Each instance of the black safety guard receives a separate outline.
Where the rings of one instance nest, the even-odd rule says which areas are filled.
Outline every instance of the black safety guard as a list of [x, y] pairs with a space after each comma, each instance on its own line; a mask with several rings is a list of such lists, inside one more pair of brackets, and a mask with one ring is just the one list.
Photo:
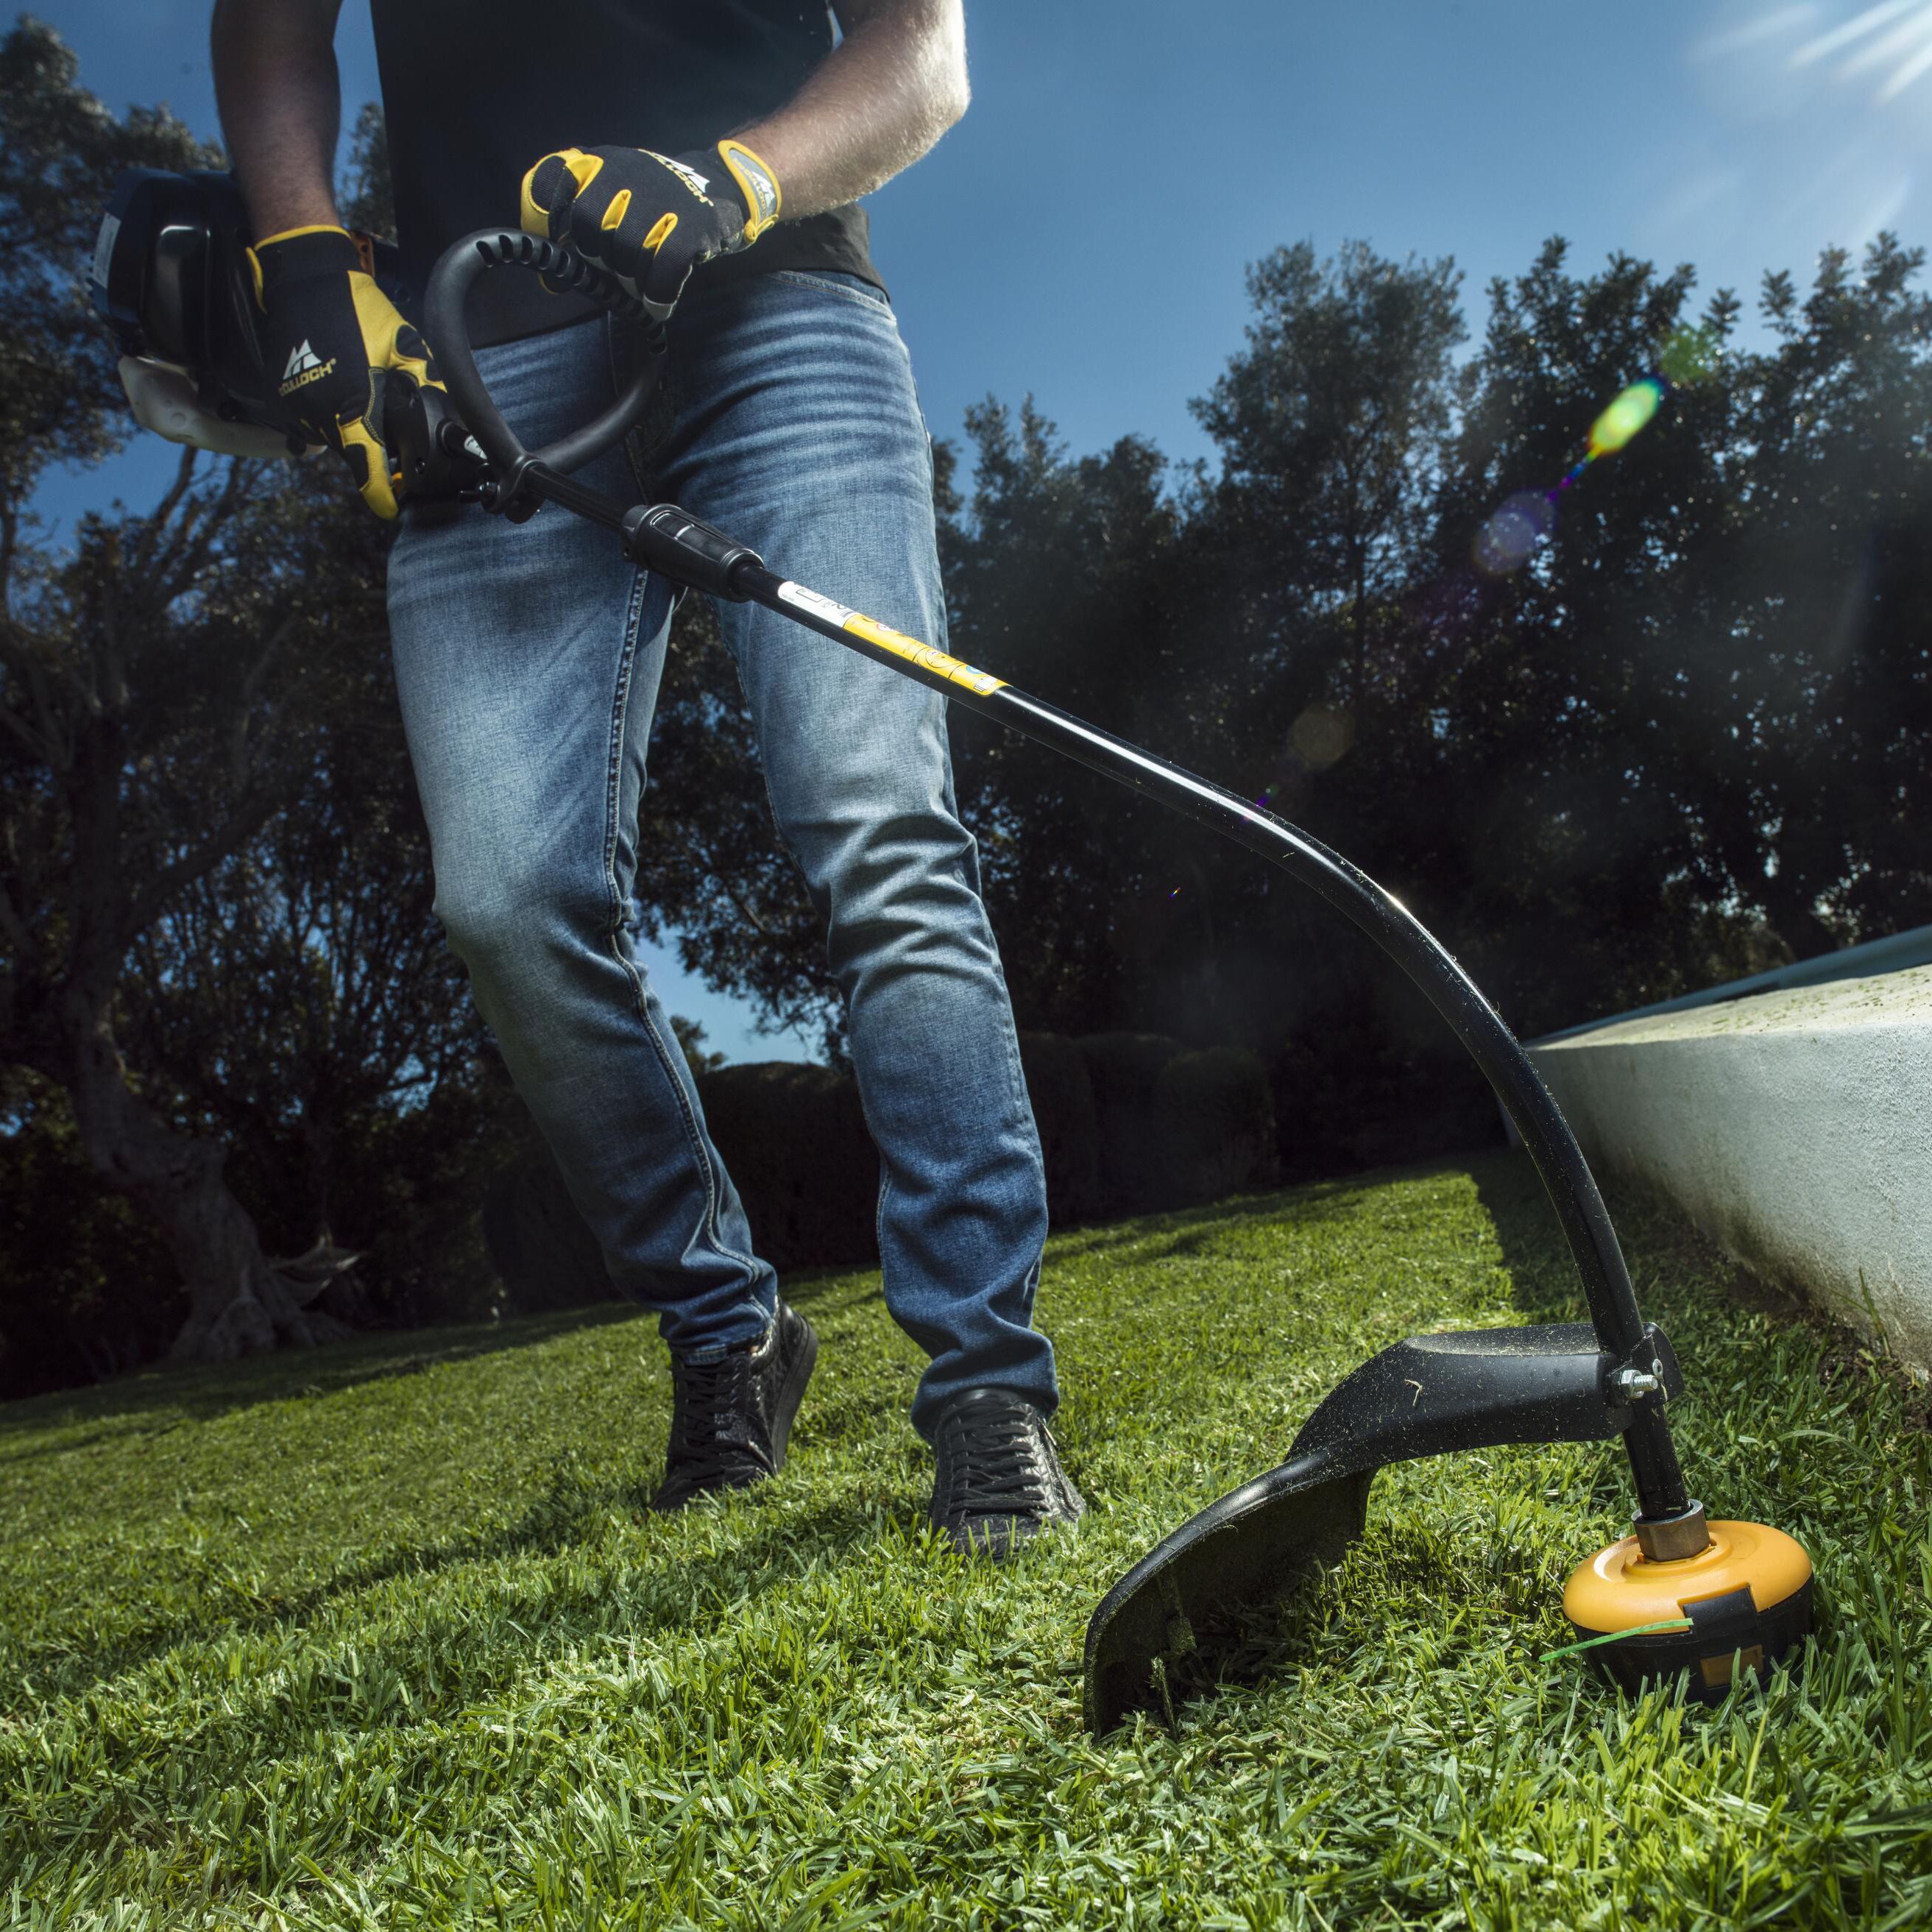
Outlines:
[[[1375, 1355], [1336, 1386], [1306, 1420], [1282, 1466], [1210, 1504], [1168, 1537], [1112, 1588], [1090, 1621], [1085, 1650], [1085, 1716], [1090, 1730], [1101, 1736], [1155, 1692], [1154, 1660], [1186, 1658], [1190, 1676], [1211, 1672], [1215, 1654], [1239, 1644], [1238, 1612], [1286, 1598], [1362, 1533], [1374, 1473], [1393, 1462], [1510, 1443], [1603, 1440], [1628, 1430], [1634, 1413], [1611, 1379], [1625, 1363], [1601, 1347], [1588, 1323], [1457, 1331], [1408, 1338]], [[1682, 1376], [1666, 1338], [1653, 1324], [1646, 1329], [1645, 1354], [1669, 1396], [1682, 1392]]]
[[764, 607], [1209, 826], [1282, 868], [1347, 916], [1415, 981], [1479, 1065], [1526, 1146], [1562, 1226], [1584, 1288], [1591, 1323], [1412, 1338], [1372, 1358], [1337, 1388], [1308, 1420], [1287, 1463], [1214, 1504], [1168, 1538], [1110, 1591], [1089, 1624], [1086, 1717], [1097, 1734], [1150, 1692], [1156, 1660], [1202, 1649], [1219, 1614], [1286, 1594], [1360, 1534], [1374, 1471], [1401, 1460], [1508, 1442], [1622, 1438], [1640, 1500], [1639, 1531], [1694, 1514], [1664, 1408], [1682, 1382], [1666, 1341], [1642, 1321], [1600, 1190], [1555, 1102], [1505, 1023], [1447, 951], [1403, 904], [1337, 853], [1246, 800], [767, 570], [755, 553], [670, 505], [628, 506], [563, 475], [594, 444], [614, 440], [648, 392], [640, 380], [585, 430], [534, 454], [524, 451], [490, 398], [468, 348], [462, 302], [476, 276], [498, 266], [536, 268], [567, 284], [581, 266], [566, 248], [491, 230], [454, 243], [433, 271], [424, 319], [452, 399], [497, 473], [483, 505], [517, 518], [550, 500], [620, 533], [627, 554], [676, 582]]

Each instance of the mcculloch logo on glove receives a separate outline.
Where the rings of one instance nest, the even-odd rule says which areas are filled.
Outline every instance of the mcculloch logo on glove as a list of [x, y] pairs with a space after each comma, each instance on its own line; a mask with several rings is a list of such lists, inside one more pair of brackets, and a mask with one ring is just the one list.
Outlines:
[[726, 139], [706, 150], [673, 156], [640, 148], [560, 148], [542, 157], [522, 178], [521, 224], [526, 233], [569, 244], [587, 260], [608, 270], [659, 320], [668, 316], [694, 269], [721, 255], [734, 254], [754, 242], [779, 216], [782, 194], [772, 170], [744, 144]]
[[682, 179], [692, 191], [706, 200], [710, 200], [710, 182], [708, 177], [679, 158], [656, 154], [654, 151], [644, 150]]
[[284, 397], [312, 383], [326, 379], [337, 366], [337, 358], [332, 357], [325, 362], [316, 356], [306, 338], [291, 352], [278, 392]]

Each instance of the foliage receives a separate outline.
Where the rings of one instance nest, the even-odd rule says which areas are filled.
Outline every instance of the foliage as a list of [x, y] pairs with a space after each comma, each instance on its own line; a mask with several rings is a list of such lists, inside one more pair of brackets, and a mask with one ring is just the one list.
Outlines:
[[[1177, 511], [1162, 496], [1163, 460], [1144, 440], [1125, 438], [1102, 456], [1070, 460], [1030, 401], [1018, 418], [992, 400], [968, 414], [978, 458], [970, 525], [950, 519], [942, 533], [953, 650], [1106, 728], [1157, 742], [1186, 668], [1185, 632], [1172, 613]], [[1057, 755], [1000, 734], [955, 706], [950, 714], [961, 812], [980, 842], [985, 892], [1022, 1024], [1070, 1034], [1094, 1031], [1094, 1014], [1132, 1004], [1164, 966], [1165, 904], [1177, 842], [1161, 812], [1126, 804], [1113, 788]]]
[[164, 1354], [187, 1315], [187, 1301], [164, 1240], [119, 1197], [104, 1192], [82, 1148], [64, 1093], [45, 1078], [15, 1069], [6, 1078], [0, 1168], [0, 1400], [80, 1384], [130, 1372]]
[[[135, 942], [123, 1037], [155, 1099], [167, 1095], [175, 1124], [265, 1154], [281, 1149], [293, 1182], [294, 1245], [333, 1233], [351, 1248], [378, 1238], [336, 1173], [340, 1139], [361, 1124], [407, 1112], [488, 1047], [462, 972], [429, 910], [433, 891], [428, 839], [412, 780], [386, 658], [380, 612], [365, 590], [363, 638], [333, 626], [296, 688], [310, 722], [308, 770], [298, 806], [283, 812], [245, 848], [183, 892]], [[371, 549], [360, 520], [340, 531], [331, 554]]]
[[[63, 407], [41, 407], [22, 379], [0, 510], [0, 1058], [41, 1076], [8, 1124], [6, 1190], [27, 1201], [38, 1174], [76, 1192], [78, 1156], [149, 1221], [140, 1232], [99, 1202], [61, 1239], [44, 1216], [16, 1216], [8, 1245], [20, 1280], [0, 1359], [0, 1386], [34, 1385], [56, 1360], [125, 1367], [156, 1352], [158, 1312], [175, 1312], [176, 1348], [215, 1352], [319, 1338], [336, 1328], [310, 1285], [266, 1261], [260, 1231], [289, 1254], [342, 1234], [364, 1254], [362, 1274], [327, 1298], [367, 1318], [470, 1312], [487, 1268], [473, 1224], [482, 1175], [517, 1146], [515, 1111], [486, 1094], [482, 1031], [430, 913], [430, 858], [390, 686], [381, 586], [388, 538], [324, 465], [182, 463], [173, 487], [151, 513], [85, 518], [65, 549], [34, 539], [20, 496], [50, 460], [102, 454], [128, 426], [110, 342], [88, 313], [78, 273], [109, 185], [124, 165], [207, 166], [219, 159], [160, 112], [115, 118], [78, 86], [73, 57], [46, 28], [24, 22], [0, 44], [0, 200], [13, 215], [0, 270], [0, 311], [26, 319], [12, 340]], [[387, 218], [382, 128], [364, 116], [346, 203], [373, 226]], [[189, 1289], [187, 1327], [168, 1281], [177, 1268]], [[155, 1272], [158, 1226], [172, 1261]]]
[[0, 40], [0, 506], [10, 550], [38, 479], [51, 463], [96, 461], [122, 444], [132, 429], [116, 374], [82, 292], [106, 187], [127, 166], [188, 170], [215, 164], [219, 155], [163, 109], [134, 109], [118, 120], [77, 84], [77, 59], [50, 27], [24, 18]]
[[1345, 613], [1350, 632], [1349, 694], [1364, 708], [1376, 698], [1376, 628], [1390, 598], [1405, 587], [1430, 532], [1430, 484], [1439, 473], [1448, 432], [1453, 355], [1467, 332], [1456, 301], [1461, 278], [1450, 260], [1397, 265], [1353, 241], [1324, 262], [1306, 242], [1276, 249], [1248, 271], [1248, 292], [1254, 312], [1245, 344], [1195, 411], [1220, 450], [1222, 466], [1211, 499], [1222, 546], [1255, 567], [1250, 591], [1265, 586]]
[[728, 1057], [724, 1053], [706, 1048], [706, 1030], [702, 1024], [675, 1013], [669, 1016], [672, 1031], [692, 1072], [695, 1075], [712, 1071], [727, 1063]]
[[1652, 1312], [1678, 1341], [1693, 1390], [1672, 1412], [1701, 1495], [1798, 1534], [1817, 1561], [1828, 1620], [1800, 1669], [1711, 1712], [1657, 1696], [1628, 1703], [1546, 1650], [1568, 1640], [1557, 1596], [1568, 1566], [1625, 1529], [1629, 1484], [1614, 1444], [1494, 1450], [1399, 1467], [1378, 1479], [1366, 1540], [1257, 1647], [1223, 1692], [1093, 1743], [1078, 1718], [1082, 1634], [1102, 1590], [1182, 1516], [1274, 1462], [1324, 1388], [1364, 1354], [1418, 1328], [1567, 1317], [1575, 1286], [1526, 1169], [1502, 1156], [1058, 1238], [1042, 1291], [1069, 1394], [1054, 1428], [1092, 1510], [1076, 1533], [1000, 1571], [964, 1564], [921, 1526], [931, 1463], [902, 1419], [917, 1358], [862, 1274], [795, 1285], [826, 1346], [783, 1477], [760, 1493], [664, 1520], [644, 1508], [670, 1418], [662, 1352], [645, 1318], [614, 1309], [161, 1376], [14, 1406], [0, 1424], [1, 1898], [23, 1929], [88, 1923], [226, 1927], [1065, 1926], [1609, 1928], [1622, 1924], [1904, 1928], [1932, 1912], [1932, 1717], [1926, 1514], [1932, 1457], [1920, 1396], [1842, 1340], [1739, 1305], [1740, 1277], [1648, 1212], [1621, 1214]]

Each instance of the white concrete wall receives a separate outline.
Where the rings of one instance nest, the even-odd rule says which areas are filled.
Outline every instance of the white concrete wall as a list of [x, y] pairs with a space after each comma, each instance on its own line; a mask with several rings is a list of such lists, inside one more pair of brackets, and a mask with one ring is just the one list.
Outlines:
[[1881, 1334], [1895, 1353], [1921, 1370], [1932, 1369], [1932, 966], [1619, 1022], [1528, 1049], [1598, 1172], [1640, 1181], [1671, 1196], [1707, 1234], [1762, 1276], [1809, 1295], [1868, 1332]]

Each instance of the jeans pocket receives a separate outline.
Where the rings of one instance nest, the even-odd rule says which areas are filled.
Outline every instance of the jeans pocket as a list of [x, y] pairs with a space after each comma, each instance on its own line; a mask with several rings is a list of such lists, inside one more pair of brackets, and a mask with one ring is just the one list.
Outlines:
[[887, 318], [896, 320], [889, 302], [881, 290], [862, 278], [837, 271], [820, 272], [786, 268], [767, 271], [768, 279], [824, 292], [832, 293], [858, 302]]

